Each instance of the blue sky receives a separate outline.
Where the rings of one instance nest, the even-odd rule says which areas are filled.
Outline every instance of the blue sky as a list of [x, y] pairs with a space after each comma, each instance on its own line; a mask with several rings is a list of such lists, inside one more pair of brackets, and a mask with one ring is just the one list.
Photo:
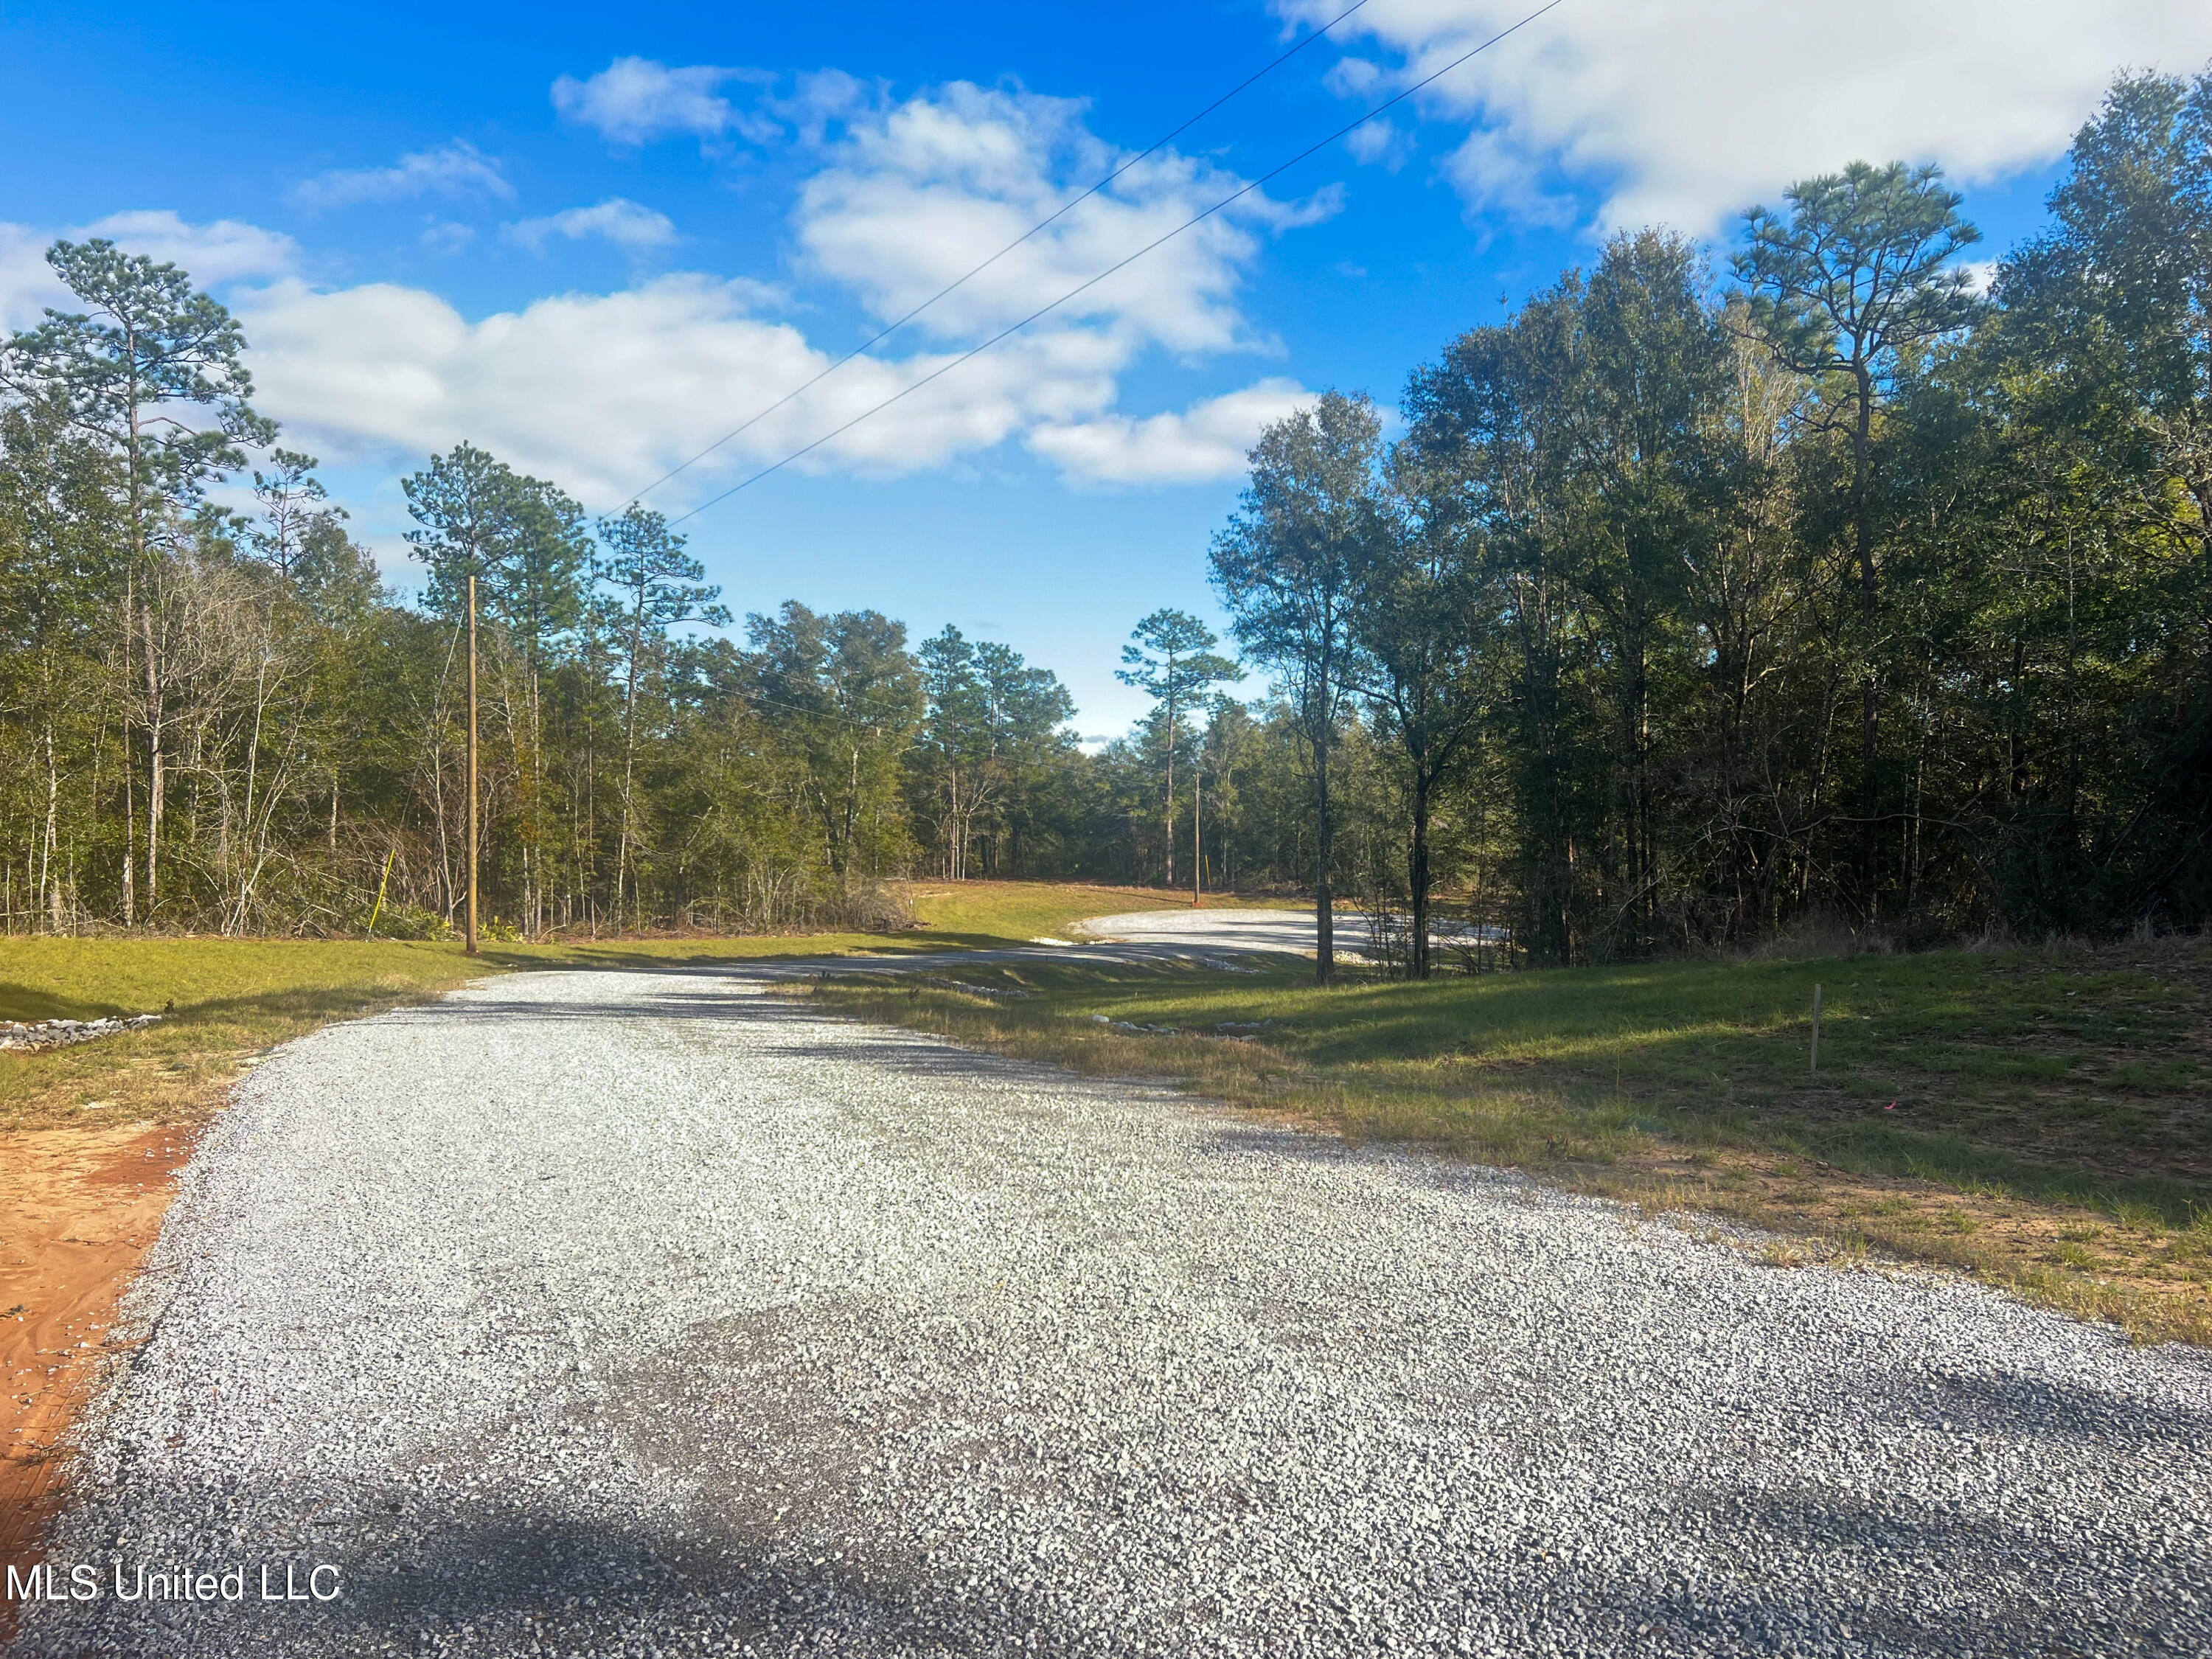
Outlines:
[[[1206, 104], [1349, 0], [1171, 5], [750, 8], [384, 7], [326, 15], [255, 6], [130, 13], [30, 3], [0, 16], [10, 94], [0, 108], [0, 324], [19, 327], [56, 298], [37, 256], [53, 234], [96, 232], [185, 264], [246, 321], [263, 409], [326, 461], [325, 476], [396, 580], [408, 583], [398, 477], [465, 436], [610, 509]], [[1237, 495], [1239, 454], [1260, 423], [1329, 385], [1393, 399], [1413, 365], [1592, 252], [1610, 228], [1665, 222], [1725, 247], [1736, 210], [1855, 157], [1940, 161], [1965, 191], [1993, 257], [2034, 226], [2063, 144], [2122, 65], [2192, 71], [2212, 55], [2212, 9], [2167, 1], [1867, 0], [1838, 39], [1832, 9], [1743, 0], [1571, 0], [1350, 142], [1339, 143], [1042, 323], [683, 526], [735, 609], [878, 607], [925, 634], [947, 623], [1012, 643], [1072, 685], [1086, 734], [1119, 730], [1141, 701], [1111, 678], [1119, 645], [1140, 614], [1170, 603], [1212, 615], [1203, 552]], [[647, 500], [678, 514], [921, 375], [1433, 69], [1527, 9], [1485, 0], [1370, 0], [1352, 18], [966, 289]]]

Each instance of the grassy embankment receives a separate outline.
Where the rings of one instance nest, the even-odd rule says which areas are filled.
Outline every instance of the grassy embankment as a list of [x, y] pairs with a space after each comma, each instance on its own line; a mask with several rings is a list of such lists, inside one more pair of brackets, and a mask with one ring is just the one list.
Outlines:
[[[1802, 1240], [1769, 1248], [1778, 1260], [1887, 1257], [1944, 1263], [2075, 1314], [2116, 1319], [2137, 1336], [2212, 1341], [2212, 950], [2172, 942], [2100, 950], [1731, 963], [1684, 962], [1400, 984], [1369, 981], [1320, 992], [1288, 970], [1243, 978], [1175, 969], [1095, 970], [974, 963], [961, 980], [1030, 996], [996, 999], [887, 981], [828, 983], [811, 993], [836, 1008], [1092, 1073], [1166, 1076], [1212, 1098], [1369, 1139], [1414, 1144], [1658, 1207], [1726, 1214]], [[1816, 981], [1825, 988], [1820, 1072], [1808, 1074], [1810, 1001]], [[1127, 1034], [1096, 1022], [1099, 1015], [1177, 1034]]]
[[252, 1055], [326, 1023], [422, 1000], [489, 973], [551, 967], [637, 968], [660, 963], [988, 948], [1066, 933], [1082, 916], [1153, 908], [1188, 900], [1173, 892], [1040, 884], [919, 884], [908, 893], [922, 927], [911, 933], [487, 945], [482, 959], [471, 963], [455, 944], [191, 939], [0, 939], [0, 1019], [24, 1021], [158, 1012], [173, 1001], [175, 1012], [159, 1026], [70, 1048], [0, 1052], [0, 1129], [136, 1121], [185, 1123], [211, 1110]]

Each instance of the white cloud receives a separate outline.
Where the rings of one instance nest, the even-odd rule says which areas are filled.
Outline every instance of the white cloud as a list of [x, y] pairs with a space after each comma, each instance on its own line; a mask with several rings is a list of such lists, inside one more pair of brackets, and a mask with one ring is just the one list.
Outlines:
[[22, 328], [34, 324], [46, 307], [70, 310], [78, 304], [46, 263], [45, 252], [58, 237], [81, 241], [94, 238], [110, 239], [126, 252], [180, 265], [202, 288], [285, 275], [296, 268], [300, 252], [290, 237], [232, 219], [194, 226], [167, 210], [125, 211], [86, 225], [51, 233], [21, 225], [0, 223], [0, 329]]
[[299, 183], [289, 194], [299, 206], [315, 210], [433, 196], [453, 198], [480, 194], [511, 200], [515, 191], [500, 170], [500, 163], [464, 140], [457, 139], [437, 149], [404, 155], [398, 164], [388, 167], [333, 170]]
[[[826, 367], [831, 358], [788, 324], [756, 314], [763, 291], [755, 285], [679, 274], [611, 295], [562, 295], [471, 322], [436, 295], [387, 283], [321, 292], [292, 278], [234, 297], [250, 342], [258, 405], [336, 461], [414, 460], [465, 438], [561, 483], [595, 506], [614, 503]], [[906, 472], [991, 447], [1042, 422], [1071, 422], [1097, 413], [1113, 398], [1120, 351], [1091, 332], [1070, 331], [1014, 341], [926, 386], [815, 453], [799, 470], [849, 469], [878, 476]], [[897, 360], [863, 358], [748, 430], [656, 501], [695, 499], [730, 472], [781, 457], [927, 375], [952, 354], [930, 353]]]
[[1197, 483], [1234, 477], [1246, 471], [1248, 453], [1263, 428], [1311, 401], [1314, 395], [1291, 379], [1270, 378], [1234, 392], [1195, 403], [1182, 413], [1168, 412], [1139, 420], [1113, 414], [1089, 421], [1039, 426], [1027, 439], [1029, 448], [1054, 462], [1071, 478], [1089, 482], [1124, 484]]
[[[1253, 196], [1030, 329], [925, 385], [963, 349], [1139, 248], [1241, 182], [1205, 164], [1164, 151], [994, 266], [902, 337], [778, 410], [690, 473], [664, 499], [696, 499], [737, 471], [778, 459], [908, 387], [917, 389], [806, 457], [799, 470], [892, 473], [938, 465], [1036, 434], [1036, 449], [1072, 476], [1121, 482], [1222, 476], [1241, 465], [1243, 447], [1297, 389], [1279, 380], [1146, 423], [1110, 415], [1122, 372], [1154, 344], [1191, 356], [1255, 344], [1237, 295], [1262, 234], [1329, 210]], [[435, 295], [390, 284], [323, 291], [295, 278], [237, 297], [264, 408], [336, 458], [405, 459], [468, 437], [601, 503], [617, 501], [826, 368], [834, 354], [766, 308], [773, 296], [758, 286], [682, 274], [610, 295], [566, 294], [471, 322]], [[898, 102], [842, 76], [821, 76], [774, 106], [820, 164], [793, 212], [805, 271], [856, 293], [876, 316], [896, 316], [943, 287], [1112, 167], [1116, 155], [1086, 131], [1078, 105], [963, 85]], [[673, 227], [636, 204], [617, 201], [509, 228], [519, 240], [599, 233], [647, 245], [673, 237]]]
[[[889, 320], [930, 298], [1110, 171], [1121, 157], [1088, 133], [1075, 102], [955, 83], [932, 95], [850, 114], [823, 168], [804, 186], [794, 217], [799, 242], [814, 270], [857, 291], [875, 316]], [[931, 308], [915, 325], [944, 340], [969, 337], [1007, 325], [1135, 252], [1238, 188], [1240, 179], [1166, 149], [1135, 167]], [[1182, 353], [1219, 351], [1254, 343], [1235, 302], [1244, 265], [1259, 252], [1258, 231], [1285, 228], [1334, 210], [1334, 194], [1297, 206], [1255, 192], [1070, 301], [1055, 317], [1110, 330], [1132, 345], [1154, 343]]]
[[1571, 228], [1582, 213], [1573, 198], [1547, 188], [1547, 170], [1542, 161], [1502, 129], [1483, 129], [1472, 132], [1446, 160], [1443, 169], [1468, 201], [1502, 210], [1523, 222], [1562, 229]]
[[[1468, 122], [1478, 131], [1448, 169], [1472, 204], [1546, 218], [1558, 216], [1559, 183], [1570, 178], [1600, 191], [1606, 225], [1666, 222], [1699, 234], [1722, 228], [1746, 205], [1776, 199], [1789, 182], [1858, 160], [1936, 160], [1962, 183], [1984, 182], [2057, 157], [2118, 69], [2148, 65], [2191, 72], [2212, 55], [2212, 8], [2188, 0], [1867, 0], [1844, 17], [1832, 8], [1756, 0], [1572, 0], [1453, 72], [1419, 98], [1425, 114]], [[1385, 85], [1403, 85], [1437, 69], [1528, 11], [1527, 0], [1373, 0], [1347, 24], [1402, 60]], [[1277, 0], [1285, 17], [1312, 24], [1342, 9], [1337, 0]], [[1346, 71], [1336, 82], [1349, 93], [1368, 76]]]
[[1346, 147], [1356, 161], [1364, 165], [1380, 164], [1393, 173], [1401, 167], [1413, 152], [1411, 137], [1386, 117], [1358, 127], [1346, 137]]
[[542, 251], [547, 241], [556, 236], [574, 240], [598, 236], [634, 254], [673, 245], [678, 239], [673, 222], [665, 215], [623, 198], [612, 198], [590, 207], [573, 208], [550, 216], [521, 221], [502, 228], [505, 236], [534, 251]]
[[636, 146], [659, 137], [685, 132], [707, 140], [732, 131], [757, 140], [774, 134], [774, 125], [738, 110], [719, 90], [732, 80], [759, 82], [767, 78], [756, 71], [707, 65], [673, 67], [637, 56], [614, 58], [608, 68], [582, 81], [565, 75], [554, 81], [550, 94], [555, 108], [566, 118], [592, 128], [611, 142]]

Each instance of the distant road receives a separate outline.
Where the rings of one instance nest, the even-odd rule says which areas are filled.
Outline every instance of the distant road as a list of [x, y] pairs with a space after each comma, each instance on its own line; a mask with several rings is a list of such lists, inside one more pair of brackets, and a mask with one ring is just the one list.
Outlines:
[[[1312, 957], [1316, 950], [1316, 916], [1310, 910], [1221, 908], [1202, 909], [1174, 908], [1099, 917], [1080, 924], [1085, 933], [1097, 939], [1183, 951], [1195, 951], [1293, 952]], [[1339, 957], [1362, 958], [1370, 939], [1366, 913], [1339, 907], [1334, 913], [1334, 950]], [[1442, 947], [1474, 933], [1464, 922], [1432, 923], [1431, 939]]]
[[[1132, 944], [1231, 952], [1261, 951], [1312, 954], [1316, 948], [1316, 917], [1312, 912], [1282, 909], [1176, 908], [1097, 917], [1079, 924], [1087, 937]], [[1339, 910], [1334, 918], [1339, 951], [1366, 941], [1364, 916]]]

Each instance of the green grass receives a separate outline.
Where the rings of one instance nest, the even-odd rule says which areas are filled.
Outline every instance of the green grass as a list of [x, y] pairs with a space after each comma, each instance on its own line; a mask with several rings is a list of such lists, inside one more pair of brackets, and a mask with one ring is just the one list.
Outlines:
[[[821, 988], [835, 1006], [1088, 1070], [1163, 1074], [1237, 1106], [1270, 1108], [1360, 1137], [1411, 1141], [1483, 1161], [1543, 1170], [1606, 1190], [1677, 1188], [1768, 1223], [1791, 1213], [1906, 1253], [1971, 1267], [2061, 1304], [2110, 1309], [2058, 1249], [2055, 1230], [2067, 1217], [2110, 1217], [2132, 1240], [2099, 1256], [2104, 1275], [2145, 1274], [2191, 1305], [2179, 1328], [2212, 1330], [2203, 1239], [2212, 1239], [2212, 1110], [2192, 1079], [2212, 1026], [2212, 954], [2198, 945], [2170, 944], [2061, 954], [1950, 952], [1838, 961], [1673, 963], [1401, 983], [1368, 980], [1322, 991], [1292, 971], [1235, 976], [1187, 969], [975, 964], [960, 979], [1033, 993], [1018, 1001], [889, 984]], [[1824, 992], [1820, 1073], [1808, 1068], [1812, 988]], [[2171, 1317], [2130, 1313], [2137, 1329], [2177, 1329]], [[1097, 1017], [1179, 1033], [1126, 1036]], [[2036, 1274], [2072, 1274], [2055, 1290]]]
[[[1224, 1024], [1265, 1024], [1259, 1039], [1278, 1055], [1347, 1082], [1449, 1096], [1535, 1078], [1586, 1094], [1617, 1096], [1609, 1109], [1664, 1124], [1674, 1133], [1774, 1146], [1866, 1173], [1927, 1176], [2085, 1203], [2097, 1189], [2124, 1187], [2179, 1221], [2212, 1199], [2212, 1121], [2201, 1096], [2176, 1091], [2164, 1110], [2141, 1096], [2146, 1074], [2164, 1080], [2190, 1065], [2169, 1055], [2203, 1035], [2209, 1010], [2201, 971], [2055, 963], [2039, 957], [1953, 953], [1838, 963], [1666, 963], [1402, 983], [1373, 981], [1321, 991], [1291, 973], [1251, 979], [1198, 975], [1179, 982], [1074, 973], [1051, 990], [1050, 1010], [1205, 1032]], [[1814, 983], [1823, 985], [1821, 1067], [1808, 1068]]]

